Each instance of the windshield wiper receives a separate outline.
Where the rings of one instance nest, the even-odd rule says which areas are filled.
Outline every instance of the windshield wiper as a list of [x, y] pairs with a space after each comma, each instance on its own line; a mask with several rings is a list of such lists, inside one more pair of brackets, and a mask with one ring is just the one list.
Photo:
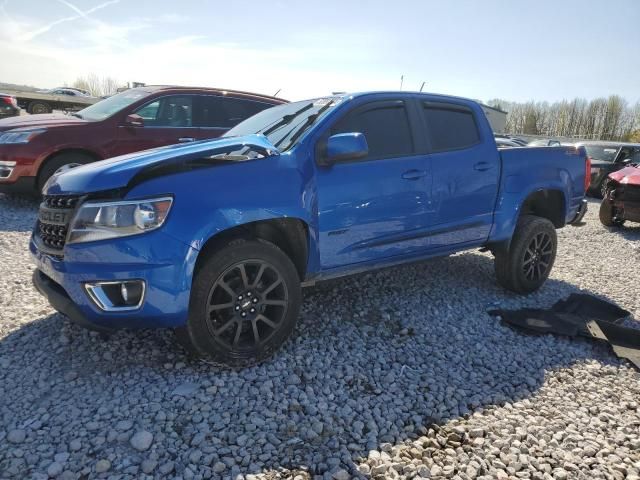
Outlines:
[[330, 101], [322, 107], [315, 113], [311, 115], [299, 126], [297, 126], [292, 129], [274, 145], [277, 149], [283, 141], [291, 134], [287, 147], [293, 144], [317, 119], [320, 115], [334, 104], [334, 102]]
[[285, 115], [277, 122], [268, 128], [262, 131], [262, 130], [255, 133], [261, 133], [266, 136], [272, 133], [281, 127], [286, 125], [297, 116], [307, 110], [313, 107], [313, 103], [310, 103], [296, 111], [290, 114]]
[[77, 117], [78, 118], [83, 119], [83, 116], [80, 114], [76, 112], [72, 113], [71, 112], [71, 116]]

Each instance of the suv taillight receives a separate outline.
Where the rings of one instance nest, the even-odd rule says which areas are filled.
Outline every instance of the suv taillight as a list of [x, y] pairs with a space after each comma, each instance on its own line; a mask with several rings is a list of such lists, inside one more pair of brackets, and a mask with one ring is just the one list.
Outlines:
[[585, 162], [585, 192], [589, 189], [591, 182], [591, 158], [587, 155]]

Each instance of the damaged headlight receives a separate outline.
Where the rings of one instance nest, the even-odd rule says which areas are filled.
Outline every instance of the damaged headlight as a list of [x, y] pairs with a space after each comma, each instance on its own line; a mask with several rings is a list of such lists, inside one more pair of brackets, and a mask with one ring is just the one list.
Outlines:
[[70, 231], [67, 243], [79, 243], [134, 235], [157, 229], [164, 223], [172, 204], [172, 197], [157, 198], [131, 201], [101, 202], [87, 202], [81, 206], [70, 225]]

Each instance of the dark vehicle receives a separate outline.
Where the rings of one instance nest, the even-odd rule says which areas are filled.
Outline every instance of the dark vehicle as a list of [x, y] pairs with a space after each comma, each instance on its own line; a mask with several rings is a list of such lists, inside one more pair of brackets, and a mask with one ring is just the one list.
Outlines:
[[126, 90], [73, 114], [56, 114], [18, 117], [0, 120], [0, 161], [5, 167], [6, 176], [0, 176], [0, 192], [37, 193], [55, 171], [69, 165], [74, 166], [129, 153], [168, 145], [218, 137], [243, 120], [267, 108], [286, 102], [281, 99], [243, 92], [198, 88], [151, 86]]
[[20, 109], [17, 103], [16, 98], [8, 94], [0, 93], [0, 119], [10, 117], [16, 116], [20, 114]]
[[625, 221], [636, 222], [640, 222], [640, 164], [638, 165], [628, 166], [609, 175], [606, 189], [604, 193], [604, 197], [600, 207], [600, 220], [603, 225], [610, 227], [614, 226], [619, 227], [623, 225]]
[[609, 177], [610, 173], [620, 170], [633, 163], [635, 164], [640, 163], [640, 144], [618, 142], [598, 141], [592, 141], [588, 142], [581, 142], [576, 145], [586, 148], [587, 154], [591, 161], [591, 185], [588, 194], [593, 196], [604, 197], [608, 187]]
[[261, 360], [275, 352], [294, 330], [302, 301], [301, 286], [317, 281], [476, 248], [486, 248], [495, 254], [496, 279], [506, 288], [525, 295], [543, 286], [553, 266], [557, 244], [556, 229], [575, 221], [585, 209], [584, 191], [589, 178], [585, 151], [574, 147], [497, 149], [491, 128], [479, 103], [462, 98], [406, 92], [376, 92], [326, 97], [287, 104], [265, 110], [236, 126], [219, 139], [172, 146], [80, 166], [54, 176], [47, 184], [29, 249], [37, 266], [33, 282], [56, 309], [78, 323], [98, 329], [172, 327], [189, 348], [218, 362], [241, 367]]

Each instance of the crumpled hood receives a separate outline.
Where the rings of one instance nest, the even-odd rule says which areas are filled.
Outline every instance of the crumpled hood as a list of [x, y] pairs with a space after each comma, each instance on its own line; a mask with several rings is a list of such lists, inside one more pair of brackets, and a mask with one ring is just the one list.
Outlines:
[[44, 193], [49, 194], [82, 194], [124, 188], [137, 176], [155, 167], [173, 165], [238, 150], [244, 147], [250, 147], [266, 156], [280, 154], [264, 135], [249, 135], [238, 137], [228, 137], [211, 140], [206, 140], [185, 144], [172, 145], [125, 155], [95, 162], [68, 170], [52, 177], [45, 186]]
[[617, 171], [610, 174], [609, 175], [610, 178], [622, 184], [636, 185], [640, 186], [640, 167], [629, 166]]
[[71, 125], [86, 124], [87, 121], [74, 116], [56, 113], [56, 114], [21, 115], [4, 119], [0, 119], [0, 131], [5, 131], [17, 128], [26, 128], [57, 127], [65, 125]]

